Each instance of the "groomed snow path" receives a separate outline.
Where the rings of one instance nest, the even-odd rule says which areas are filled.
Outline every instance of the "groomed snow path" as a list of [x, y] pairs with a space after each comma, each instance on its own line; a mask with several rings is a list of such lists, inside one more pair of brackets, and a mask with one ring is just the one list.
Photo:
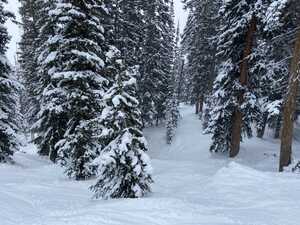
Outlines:
[[[279, 143], [270, 138], [259, 140], [255, 138], [245, 142], [242, 146], [241, 153], [237, 159], [231, 161], [224, 156], [213, 156], [209, 152], [210, 137], [201, 134], [201, 123], [193, 113], [193, 106], [182, 106], [181, 110], [182, 118], [173, 144], [169, 146], [165, 145], [164, 128], [147, 129], [145, 133], [149, 141], [154, 173], [153, 193], [144, 199], [100, 200], [91, 200], [91, 194], [87, 188], [95, 181], [77, 182], [67, 179], [63, 174], [62, 169], [37, 156], [34, 151], [34, 146], [27, 146], [23, 153], [15, 154], [16, 166], [0, 165], [0, 225], [300, 225], [300, 174], [276, 173], [277, 167]], [[299, 149], [300, 144], [296, 142], [295, 149]]]

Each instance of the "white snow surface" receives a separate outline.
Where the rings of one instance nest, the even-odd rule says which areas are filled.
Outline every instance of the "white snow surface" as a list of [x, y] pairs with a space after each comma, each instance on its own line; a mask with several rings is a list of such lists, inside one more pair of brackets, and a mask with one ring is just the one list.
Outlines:
[[[284, 173], [277, 173], [279, 142], [269, 138], [262, 140], [255, 138], [246, 141], [242, 145], [241, 153], [236, 159], [231, 160], [224, 156], [211, 155], [208, 150], [211, 137], [202, 135], [200, 122], [194, 114], [194, 109], [190, 106], [181, 106], [182, 118], [173, 144], [169, 146], [165, 144], [164, 128], [152, 128], [145, 131], [150, 147], [150, 154], [154, 171], [154, 177], [153, 193], [146, 198], [138, 199], [103, 200], [91, 200], [92, 194], [87, 188], [94, 183], [94, 180], [78, 182], [67, 179], [63, 173], [63, 169], [36, 155], [34, 146], [30, 145], [15, 155], [16, 165], [0, 165], [0, 225], [7, 225], [153, 225], [300, 225], [300, 174]], [[299, 149], [300, 144], [296, 142], [294, 148]]]

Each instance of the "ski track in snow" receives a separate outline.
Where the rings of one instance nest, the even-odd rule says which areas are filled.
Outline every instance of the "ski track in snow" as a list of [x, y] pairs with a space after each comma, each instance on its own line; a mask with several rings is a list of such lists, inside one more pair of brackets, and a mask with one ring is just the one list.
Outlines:
[[[0, 225], [7, 225], [152, 225], [299, 225], [300, 199], [300, 174], [282, 174], [276, 173], [278, 157], [273, 155], [279, 150], [279, 143], [269, 138], [262, 140], [254, 138], [243, 143], [240, 155], [232, 161], [223, 156], [211, 155], [208, 151], [210, 140], [209, 136], [201, 135], [201, 123], [193, 113], [193, 106], [181, 106], [182, 118], [173, 144], [169, 146], [165, 144], [164, 128], [152, 128], [145, 131], [151, 149], [149, 153], [152, 158], [152, 162], [154, 169], [154, 178], [153, 193], [147, 197], [140, 199], [102, 200], [91, 200], [91, 194], [87, 188], [95, 181], [75, 182], [65, 177], [61, 168], [34, 154], [34, 146], [27, 146], [24, 150], [28, 154], [20, 153], [15, 154], [16, 165], [0, 165]], [[295, 149], [300, 148], [297, 142]]]

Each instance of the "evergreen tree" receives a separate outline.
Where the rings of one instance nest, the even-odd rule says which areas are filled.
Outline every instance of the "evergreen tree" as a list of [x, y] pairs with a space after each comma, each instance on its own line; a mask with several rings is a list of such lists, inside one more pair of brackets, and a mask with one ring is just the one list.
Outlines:
[[[287, 50], [283, 43], [273, 43], [263, 42], [257, 49], [262, 52], [258, 53], [261, 57], [257, 63], [258, 67], [262, 66], [261, 70], [260, 89], [261, 112], [259, 116], [257, 125], [258, 133], [258, 137], [263, 137], [265, 129], [267, 125], [275, 131], [274, 137], [278, 139], [281, 126], [282, 108], [283, 98], [287, 83], [289, 71], [289, 63], [286, 61], [282, 61], [282, 55], [287, 54]], [[256, 73], [260, 73], [257, 70]]]
[[29, 127], [31, 126], [29, 126], [26, 113], [27, 113], [29, 108], [28, 102], [29, 96], [28, 98], [28, 93], [24, 85], [25, 84], [24, 80], [23, 73], [17, 60], [14, 69], [14, 78], [19, 81], [18, 82], [20, 86], [18, 89], [17, 96], [17, 108], [16, 110], [17, 116], [16, 116], [19, 129], [19, 132], [24, 139], [22, 144], [24, 144], [28, 141]]
[[222, 152], [230, 150], [230, 157], [234, 157], [238, 154], [241, 139], [243, 134], [249, 137], [252, 137], [252, 132], [251, 125], [255, 120], [259, 111], [257, 88], [258, 78], [255, 74], [251, 74], [251, 68], [253, 65], [253, 61], [249, 60], [253, 52], [255, 37], [257, 26], [264, 14], [262, 11], [264, 8], [263, 2], [259, 1], [244, 1], [233, 0], [224, 2], [221, 10], [221, 14], [224, 22], [218, 42], [218, 55], [220, 58], [220, 63], [218, 69], [218, 75], [214, 83], [212, 104], [214, 107], [210, 115], [210, 121], [207, 130], [213, 134], [213, 141], [210, 150], [214, 152]]
[[216, 50], [215, 35], [216, 37], [219, 21], [219, 17], [217, 17], [218, 10], [220, 6], [220, 1], [210, 1], [206, 0], [202, 1], [196, 0], [188, 0], [190, 1], [185, 1], [186, 7], [189, 8], [189, 19], [184, 34], [183, 42], [188, 61], [188, 66], [187, 71], [191, 77], [191, 83], [192, 89], [191, 102], [196, 105], [196, 114], [202, 112], [205, 99], [210, 93], [212, 89], [212, 85], [213, 81], [216, 76], [215, 68], [216, 62]]
[[36, 134], [34, 141], [38, 148], [38, 153], [43, 156], [48, 156], [55, 163], [57, 159], [57, 150], [56, 146], [57, 142], [61, 140], [65, 130], [66, 119], [60, 104], [64, 100], [60, 93], [60, 89], [56, 89], [58, 83], [53, 78], [57, 70], [60, 66], [56, 56], [57, 56], [61, 37], [55, 33], [58, 25], [55, 5], [53, 1], [38, 0], [37, 3], [38, 7], [37, 12], [38, 19], [35, 24], [38, 30], [37, 45], [34, 59], [37, 63], [37, 82], [33, 84], [38, 101], [38, 110], [36, 122], [33, 124], [32, 129]]
[[292, 162], [292, 147], [294, 127], [294, 117], [296, 110], [296, 101], [299, 90], [299, 82], [300, 76], [299, 72], [300, 52], [300, 31], [298, 31], [297, 34], [291, 66], [291, 72], [290, 76], [288, 89], [286, 97], [284, 102], [283, 115], [283, 124], [281, 142], [280, 158], [279, 167], [279, 171], [282, 172], [285, 167], [289, 166]]
[[180, 117], [180, 114], [178, 106], [179, 105], [178, 100], [177, 94], [174, 91], [171, 96], [169, 98], [167, 105], [166, 124], [166, 131], [167, 143], [170, 144], [171, 144], [173, 139], [175, 135], [176, 129], [178, 125], [178, 121]]
[[[177, 71], [177, 62], [175, 62], [175, 50], [176, 46], [175, 37], [176, 33], [174, 21], [175, 16], [174, 7], [174, 0], [165, 0], [165, 6], [161, 10], [161, 16], [160, 18], [163, 23], [162, 28], [162, 34], [163, 46], [165, 47], [165, 51], [160, 52], [163, 69], [164, 73], [165, 73], [166, 77], [162, 78], [160, 87], [159, 91], [160, 101], [156, 105], [156, 109], [157, 113], [156, 118], [156, 124], [166, 119], [166, 115], [168, 112], [167, 105], [169, 101], [170, 94], [173, 95], [173, 100], [174, 104], [177, 104], [177, 95], [176, 97], [178, 91], [177, 87], [178, 79], [178, 74], [175, 75], [175, 68]], [[172, 92], [169, 91], [173, 89]], [[173, 91], [174, 95], [172, 93]]]
[[58, 24], [56, 34], [60, 38], [55, 59], [57, 61], [58, 67], [52, 78], [56, 84], [56, 90], [61, 97], [59, 105], [63, 114], [66, 119], [66, 124], [64, 136], [57, 144], [59, 159], [62, 164], [66, 166], [66, 172], [68, 176], [77, 179], [85, 179], [95, 174], [95, 171], [90, 167], [90, 163], [94, 160], [98, 153], [98, 143], [93, 137], [93, 124], [98, 115], [102, 111], [101, 100], [102, 96], [108, 83], [104, 69], [106, 62], [106, 57], [107, 45], [104, 34], [103, 20], [106, 16], [106, 12], [103, 3], [93, 0], [86, 1], [64, 0], [60, 0], [56, 6]]
[[141, 62], [141, 49], [143, 45], [144, 29], [144, 22], [143, 7], [144, 1], [140, 0], [114, 0], [111, 9], [113, 15], [113, 20], [112, 27], [113, 25], [115, 30], [114, 35], [115, 43], [116, 47], [120, 50], [125, 62], [129, 66], [140, 66]]
[[[183, 102], [188, 103], [193, 103], [192, 93], [193, 89], [192, 87], [193, 83], [193, 74], [190, 73], [190, 65], [188, 61], [188, 55], [190, 54], [189, 50], [192, 45], [192, 42], [194, 35], [195, 30], [193, 25], [194, 23], [194, 16], [191, 10], [188, 14], [186, 25], [185, 25], [181, 41], [181, 46], [182, 50], [181, 50], [185, 56], [186, 59], [183, 62], [182, 69], [183, 77], [182, 98]], [[189, 9], [192, 10], [193, 8]]]
[[282, 129], [279, 168], [280, 173], [288, 166], [292, 163], [292, 147], [294, 127], [294, 122], [296, 117], [297, 103], [297, 97], [299, 94], [299, 81], [300, 41], [299, 22], [300, 14], [299, 10], [300, 8], [300, 4], [298, 1], [290, 0], [282, 1], [274, 0], [271, 5], [269, 9], [269, 15], [271, 15], [267, 22], [272, 22], [266, 24], [273, 25], [268, 27], [270, 31], [274, 33], [277, 29], [278, 28], [286, 27], [289, 32], [280, 37], [286, 36], [286, 34], [290, 34], [290, 35], [294, 41], [292, 51], [292, 55], [289, 73], [289, 80], [286, 93], [283, 100], [283, 109], [282, 116], [283, 124]]
[[144, 3], [145, 17], [145, 39], [142, 51], [141, 78], [139, 81], [139, 95], [141, 103], [142, 118], [144, 126], [150, 126], [156, 123], [157, 124], [165, 118], [166, 108], [166, 100], [168, 93], [168, 81], [171, 75], [174, 37], [172, 25], [172, 16], [171, 3], [167, 0], [156, 0], [152, 1], [148, 1]]
[[104, 92], [104, 86], [108, 86], [108, 81], [105, 77], [109, 75], [104, 70], [106, 63], [106, 57], [105, 53], [108, 47], [104, 35], [103, 19], [106, 15], [106, 9], [102, 2], [94, 1], [58, 0], [49, 5], [47, 18], [40, 32], [40, 41], [48, 36], [46, 42], [42, 45], [43, 51], [41, 51], [39, 58], [39, 71], [42, 75], [41, 86], [43, 90], [41, 98], [41, 109], [39, 113], [39, 120], [36, 125], [39, 135], [37, 141], [41, 150], [46, 149], [53, 161], [59, 161], [66, 169], [67, 175], [76, 179], [85, 179], [95, 174], [94, 168], [89, 167], [89, 163], [98, 155], [97, 142], [93, 137], [93, 124], [101, 110], [101, 99]]
[[151, 173], [151, 167], [149, 159], [145, 152], [147, 151], [147, 143], [141, 130], [142, 126], [141, 118], [141, 114], [137, 107], [139, 103], [136, 97], [136, 81], [134, 77], [136, 73], [134, 70], [120, 72], [122, 65], [119, 65], [120, 69], [117, 73], [113, 86], [109, 89], [104, 98], [106, 103], [106, 107], [100, 118], [103, 125], [103, 131], [100, 137], [101, 142], [108, 143], [102, 151], [101, 149], [100, 156], [93, 162], [97, 165], [98, 171], [98, 178], [96, 184], [89, 188], [95, 193], [94, 198], [133, 198], [142, 197], [150, 191], [150, 186], [152, 182]]
[[263, 87], [263, 98], [262, 119], [258, 125], [259, 136], [262, 137], [264, 133], [264, 129], [267, 125], [274, 130], [274, 137], [279, 139], [282, 122], [282, 112], [285, 93], [287, 89], [290, 70], [290, 57], [292, 50], [292, 44], [286, 40], [290, 39], [294, 39], [295, 33], [294, 31], [298, 25], [299, 17], [300, 16], [299, 9], [300, 5], [297, 1], [291, 0], [283, 1], [271, 0], [266, 10], [266, 16], [264, 20], [264, 39], [266, 51], [262, 57], [263, 63], [260, 64], [266, 64], [265, 68], [266, 72], [262, 77], [261, 85]]
[[[109, 37], [111, 45], [108, 54], [108, 61], [110, 74], [113, 79], [111, 80], [110, 87], [103, 97], [103, 101], [105, 106], [97, 120], [98, 129], [97, 135], [98, 139], [101, 144], [100, 156], [95, 160], [93, 165], [98, 171], [98, 178], [96, 184], [91, 187], [95, 198], [132, 198], [141, 197], [150, 191], [150, 184], [152, 183], [150, 162], [145, 152], [147, 151], [147, 144], [145, 139], [141, 130], [142, 127], [141, 114], [139, 110], [139, 103], [137, 99], [136, 78], [140, 77], [138, 72], [139, 66], [138, 56], [129, 56], [129, 51], [137, 48], [137, 45], [128, 45], [128, 43], [138, 43], [136, 38], [129, 33], [126, 27], [135, 21], [130, 21], [123, 10], [129, 7], [129, 2], [125, 1], [116, 2], [118, 4], [110, 5], [109, 10], [112, 19], [111, 22], [110, 31], [113, 35]], [[130, 15], [138, 15], [135, 11]], [[134, 28], [134, 26], [129, 26], [129, 28]], [[118, 48], [122, 49], [119, 52]]]
[[7, 49], [7, 45], [9, 38], [7, 30], [4, 25], [7, 19], [14, 17], [9, 11], [4, 10], [4, 4], [8, 2], [5, 0], [1, 0], [0, 3], [0, 67], [0, 163], [11, 162], [13, 153], [18, 149], [18, 145], [17, 135], [18, 127], [16, 115], [16, 109], [17, 99], [16, 92], [18, 85], [16, 81], [13, 77], [13, 73], [5, 55]]
[[20, 50], [18, 54], [20, 66], [20, 72], [25, 90], [24, 91], [25, 95], [22, 96], [24, 109], [23, 108], [24, 119], [30, 128], [37, 119], [37, 114], [39, 110], [39, 94], [37, 88], [39, 84], [40, 77], [37, 70], [37, 66], [36, 49], [38, 48], [37, 39], [39, 34], [39, 30], [37, 26], [37, 21], [39, 20], [38, 13], [39, 7], [38, 7], [41, 3], [41, 1], [33, 0], [20, 0], [21, 6], [19, 11], [22, 19], [23, 32], [20, 44], [19, 42]]
[[182, 69], [182, 63], [181, 65], [183, 58], [182, 53], [180, 50], [179, 42], [180, 40], [180, 33], [179, 26], [178, 24], [176, 35], [176, 39], [175, 44], [176, 42], [175, 51], [175, 58], [174, 62], [173, 73], [169, 81], [169, 96], [167, 101], [166, 118], [166, 129], [167, 143], [170, 144], [172, 143], [172, 140], [175, 134], [176, 129], [178, 125], [178, 121], [180, 116], [179, 109], [179, 93], [181, 77]]

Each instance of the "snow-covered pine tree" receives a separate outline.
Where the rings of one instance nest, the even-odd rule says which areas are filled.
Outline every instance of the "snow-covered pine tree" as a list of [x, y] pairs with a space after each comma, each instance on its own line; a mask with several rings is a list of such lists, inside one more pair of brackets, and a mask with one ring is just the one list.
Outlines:
[[[277, 43], [272, 43], [268, 41], [263, 41], [257, 48], [258, 54], [260, 58], [257, 63], [256, 62], [257, 67], [262, 66], [262, 70], [259, 87], [260, 91], [261, 112], [257, 120], [257, 131], [258, 137], [262, 138], [266, 127], [268, 124], [268, 127], [274, 129], [274, 137], [278, 138], [280, 133], [282, 113], [282, 106], [284, 93], [286, 89], [287, 85], [289, 70], [289, 65], [288, 61], [282, 59], [282, 55], [288, 55], [289, 49], [285, 48], [288, 47], [281, 42]], [[260, 73], [257, 70], [256, 73]]]
[[297, 96], [299, 93], [299, 83], [300, 75], [299, 71], [300, 55], [300, 31], [298, 31], [295, 42], [294, 52], [292, 58], [288, 90], [284, 101], [283, 112], [283, 124], [281, 140], [280, 160], [279, 165], [279, 170], [280, 172], [284, 171], [284, 168], [288, 166], [292, 163], [292, 146], [293, 142], [294, 124], [294, 118], [296, 111], [296, 104]]
[[121, 52], [124, 57], [125, 63], [129, 66], [136, 66], [141, 64], [141, 49], [143, 45], [144, 29], [144, 21], [143, 8], [144, 0], [113, 0], [111, 10], [114, 16], [113, 21], [114, 19], [113, 26], [115, 26], [116, 31], [113, 35], [115, 39], [116, 46]]
[[39, 19], [38, 14], [39, 6], [42, 2], [35, 0], [20, 0], [21, 6], [19, 10], [22, 20], [23, 31], [21, 40], [19, 44], [20, 49], [18, 53], [18, 58], [20, 65], [20, 76], [22, 76], [22, 82], [25, 89], [23, 93], [27, 93], [23, 97], [22, 95], [24, 110], [23, 108], [24, 119], [28, 125], [29, 130], [37, 119], [37, 114], [39, 110], [39, 94], [37, 88], [39, 85], [40, 76], [37, 72], [37, 66], [36, 49], [38, 48], [37, 39], [39, 34], [39, 30], [37, 27], [37, 22]]
[[[165, 77], [161, 77], [160, 81], [161, 83], [159, 87], [159, 92], [160, 100], [156, 104], [156, 109], [157, 113], [156, 118], [156, 126], [162, 121], [166, 120], [167, 106], [168, 98], [170, 94], [170, 89], [175, 88], [174, 99], [177, 103], [177, 98], [176, 94], [177, 90], [176, 85], [177, 81], [172, 86], [172, 78], [174, 78], [175, 66], [175, 57], [174, 53], [175, 47], [175, 36], [176, 30], [174, 22], [175, 17], [174, 4], [174, 0], [164, 0], [165, 5], [161, 5], [160, 14], [160, 19], [162, 22], [162, 31], [163, 37], [162, 35], [163, 45], [165, 50], [160, 52], [161, 60]], [[178, 80], [178, 78], [174, 79]]]
[[209, 95], [212, 89], [213, 80], [216, 76], [215, 66], [216, 64], [216, 50], [215, 35], [216, 37], [219, 22], [219, 18], [217, 16], [221, 1], [210, 1], [206, 0], [202, 1], [196, 0], [185, 0], [186, 8], [189, 8], [189, 18], [184, 35], [183, 43], [188, 61], [188, 72], [192, 78], [191, 82], [192, 90], [191, 102], [196, 105], [196, 114], [203, 111], [203, 104], [207, 95]]
[[297, 101], [297, 97], [299, 94], [299, 82], [300, 42], [300, 31], [298, 30], [299, 26], [300, 12], [300, 5], [299, 1], [289, 0], [282, 1], [274, 0], [270, 6], [268, 11], [270, 16], [267, 22], [268, 27], [271, 32], [275, 30], [279, 27], [286, 26], [289, 32], [280, 37], [286, 36], [286, 34], [290, 34], [290, 37], [293, 41], [294, 39], [291, 62], [289, 73], [289, 82], [287, 88], [286, 94], [283, 100], [283, 110], [282, 114], [283, 122], [281, 140], [280, 158], [279, 165], [279, 171], [282, 172], [285, 167], [289, 166], [292, 162], [292, 149], [294, 126], [294, 122], [296, 117]]
[[108, 44], [105, 39], [103, 22], [107, 15], [107, 9], [102, 1], [92, 0], [56, 0], [54, 9], [50, 11], [50, 15], [55, 18], [56, 25], [54, 35], [48, 39], [50, 45], [49, 52], [45, 62], [48, 69], [47, 71], [50, 76], [51, 83], [45, 91], [45, 96], [48, 100], [45, 110], [53, 110], [55, 116], [58, 115], [54, 132], [58, 133], [58, 139], [54, 146], [57, 150], [59, 162], [66, 167], [66, 175], [77, 180], [89, 178], [95, 174], [94, 167], [90, 167], [90, 163], [94, 160], [98, 153], [98, 141], [93, 137], [94, 129], [94, 123], [102, 109], [101, 102], [102, 97], [108, 84], [108, 80], [109, 72], [104, 70], [106, 63], [106, 57], [105, 53], [108, 49]]
[[176, 43], [174, 51], [175, 55], [174, 60], [174, 64], [172, 72], [172, 75], [169, 80], [169, 97], [167, 98], [166, 115], [166, 135], [167, 143], [171, 145], [177, 127], [178, 125], [178, 121], [180, 116], [179, 107], [179, 97], [180, 82], [182, 78], [182, 65], [183, 57], [181, 49], [179, 44], [180, 42], [180, 33], [179, 24], [178, 24], [175, 43]]
[[257, 48], [254, 49], [255, 53], [254, 54], [256, 57], [256, 64], [251, 69], [251, 73], [255, 73], [260, 75], [259, 84], [260, 89], [259, 87], [258, 95], [261, 107], [257, 118], [256, 121], [257, 137], [262, 138], [264, 134], [266, 126], [267, 126], [268, 114], [269, 110], [267, 106], [268, 106], [269, 100], [268, 96], [271, 95], [268, 93], [272, 91], [271, 84], [273, 80], [271, 78], [270, 74], [271, 68], [268, 68], [268, 64], [270, 61], [268, 55], [269, 49], [270, 49], [268, 45], [265, 41], [266, 40], [261, 40], [256, 41], [258, 42]]
[[57, 142], [61, 140], [64, 134], [66, 127], [66, 117], [61, 106], [61, 105], [64, 100], [61, 94], [61, 89], [57, 88], [58, 82], [54, 79], [54, 75], [60, 66], [61, 62], [56, 57], [58, 53], [59, 45], [62, 39], [56, 32], [58, 23], [57, 20], [55, 2], [51, 0], [51, 1], [38, 0], [36, 2], [38, 7], [37, 14], [38, 19], [35, 26], [38, 28], [37, 46], [34, 59], [37, 63], [37, 82], [35, 83], [33, 88], [38, 100], [38, 112], [36, 122], [33, 124], [32, 129], [36, 134], [34, 142], [38, 147], [38, 153], [43, 156], [48, 156], [55, 163], [57, 159], [57, 150], [56, 146]]
[[[287, 89], [290, 70], [290, 57], [293, 47], [288, 39], [293, 39], [295, 35], [294, 31], [299, 24], [299, 18], [300, 14], [299, 12], [300, 4], [298, 1], [290, 0], [283, 1], [271, 0], [266, 11], [266, 16], [264, 20], [264, 30], [265, 36], [264, 38], [268, 49], [263, 58], [267, 59], [266, 66], [267, 73], [263, 77], [261, 86], [264, 87], [263, 116], [261, 116], [262, 120], [259, 125], [263, 128], [267, 125], [274, 130], [274, 137], [279, 139], [282, 125], [282, 113], [284, 98]], [[263, 129], [259, 131], [259, 136], [263, 137]]]
[[17, 103], [16, 116], [17, 122], [19, 129], [20, 139], [22, 139], [21, 144], [25, 144], [28, 142], [29, 138], [28, 136], [30, 132], [29, 131], [29, 126], [26, 114], [27, 113], [29, 108], [28, 101], [28, 93], [24, 85], [24, 80], [23, 73], [18, 62], [18, 60], [16, 60], [15, 65], [13, 70], [14, 74], [14, 78], [18, 81], [19, 85], [18, 91], [17, 94]]
[[[109, 89], [104, 98], [106, 106], [102, 113], [100, 119], [103, 126], [103, 133], [99, 136], [103, 138], [102, 142], [107, 143], [106, 147], [100, 152], [100, 156], [93, 162], [98, 169], [98, 178], [96, 184], [89, 188], [94, 192], [94, 198], [136, 198], [141, 197], [150, 192], [150, 186], [152, 182], [151, 173], [151, 167], [149, 158], [146, 153], [147, 149], [147, 143], [141, 130], [142, 127], [141, 114], [138, 108], [139, 103], [137, 99], [136, 90], [136, 77], [137, 69], [132, 68], [122, 72], [122, 60], [115, 60], [119, 66], [120, 70], [115, 71], [116, 73], [115, 81], [112, 87]], [[114, 54], [118, 55], [117, 49]]]
[[7, 19], [14, 17], [12, 16], [14, 15], [4, 9], [4, 5], [8, 2], [5, 0], [0, 0], [0, 65], [0, 163], [12, 162], [12, 156], [18, 148], [18, 144], [17, 135], [18, 127], [16, 115], [16, 104], [17, 99], [16, 90], [18, 89], [18, 85], [16, 81], [13, 77], [12, 71], [8, 61], [5, 55], [6, 54], [7, 46], [6, 46], [9, 41], [9, 37], [7, 29], [4, 25]]
[[139, 81], [139, 96], [141, 104], [142, 117], [144, 126], [150, 126], [158, 123], [165, 118], [166, 108], [166, 100], [168, 93], [168, 80], [171, 74], [173, 50], [173, 40], [172, 17], [171, 2], [167, 0], [156, 0], [152, 1], [144, 1], [145, 23], [145, 28], [144, 45], [142, 49], [141, 79]]
[[178, 107], [178, 103], [177, 94], [173, 92], [169, 98], [167, 104], [166, 123], [166, 138], [167, 144], [171, 144], [173, 139], [175, 135], [176, 129], [178, 125], [178, 121], [180, 117], [180, 115]]
[[214, 106], [211, 112], [209, 125], [207, 131], [213, 134], [212, 138], [213, 142], [210, 149], [213, 152], [222, 152], [229, 151], [230, 157], [234, 157], [238, 154], [242, 135], [252, 136], [252, 131], [251, 124], [257, 117], [259, 111], [259, 107], [256, 89], [258, 80], [256, 74], [251, 74], [249, 68], [253, 62], [250, 62], [249, 58], [253, 52], [255, 37], [257, 26], [264, 14], [261, 10], [265, 9], [262, 1], [248, 1], [230, 0], [223, 3], [220, 11], [223, 18], [224, 24], [221, 29], [221, 33], [218, 42], [218, 54], [220, 61], [218, 68], [218, 75], [214, 82], [213, 93], [213, 100]]
[[[98, 179], [96, 184], [91, 187], [95, 198], [132, 198], [141, 197], [150, 191], [150, 184], [152, 183], [150, 162], [148, 156], [146, 155], [147, 145], [146, 141], [141, 130], [142, 126], [141, 113], [139, 110], [139, 103], [137, 99], [137, 93], [136, 78], [139, 77], [139, 64], [138, 57], [131, 56], [128, 58], [131, 47], [126, 44], [130, 43], [134, 43], [136, 39], [132, 35], [128, 35], [126, 28], [130, 23], [127, 19], [126, 12], [122, 11], [129, 7], [129, 2], [121, 1], [108, 6], [109, 13], [111, 18], [109, 27], [111, 35], [106, 38], [110, 40], [111, 47], [107, 53], [107, 62], [112, 80], [110, 89], [105, 94], [103, 100], [105, 106], [98, 120], [98, 137], [102, 148], [100, 152], [100, 156], [95, 160], [93, 166], [98, 169]], [[118, 48], [122, 49], [120, 52]]]
[[182, 101], [188, 104], [188, 103], [192, 103], [192, 93], [193, 89], [192, 87], [193, 81], [193, 77], [191, 73], [190, 74], [190, 69], [189, 64], [186, 59], [188, 58], [189, 52], [189, 48], [192, 44], [193, 39], [195, 30], [193, 25], [194, 23], [194, 16], [192, 12], [189, 12], [188, 15], [187, 21], [182, 35], [181, 44], [181, 50], [185, 56], [185, 60], [183, 62], [183, 72], [182, 70], [183, 74], [184, 80], [183, 78], [182, 97]]

